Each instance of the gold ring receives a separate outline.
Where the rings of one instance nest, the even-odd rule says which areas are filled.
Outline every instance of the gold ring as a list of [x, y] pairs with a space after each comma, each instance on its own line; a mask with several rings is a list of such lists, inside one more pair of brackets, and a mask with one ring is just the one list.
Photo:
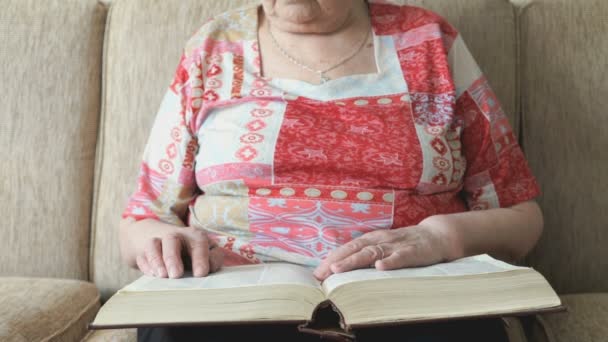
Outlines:
[[376, 261], [384, 259], [385, 255], [384, 249], [379, 245], [371, 245], [367, 247], [375, 247], [375, 249], [379, 249], [380, 251], [380, 253], [376, 252], [375, 255], [380, 254], [380, 258], [377, 259], [373, 261], [370, 265], [371, 268], [375, 268], [375, 263]]
[[377, 260], [381, 260], [384, 259], [385, 255], [385, 253], [381, 245], [375, 245], [376, 247], [380, 249], [381, 253], [381, 255], [380, 259]]

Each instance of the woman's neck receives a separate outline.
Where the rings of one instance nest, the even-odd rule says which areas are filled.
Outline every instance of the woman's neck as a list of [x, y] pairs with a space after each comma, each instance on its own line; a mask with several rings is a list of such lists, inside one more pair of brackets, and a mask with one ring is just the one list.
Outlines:
[[[297, 27], [282, 24], [275, 18], [267, 16], [261, 8], [260, 15], [259, 35], [263, 60], [263, 67], [265, 76], [275, 75], [299, 75], [298, 79], [311, 80], [319, 77], [304, 70], [290, 61], [286, 61], [277, 45], [286, 52], [311, 68], [318, 70], [326, 69], [352, 53], [359, 54], [343, 66], [330, 73], [334, 78], [355, 73], [369, 73], [376, 72], [376, 66], [369, 32], [371, 28], [367, 5], [364, 0], [354, 6], [341, 23], [330, 30], [321, 30], [330, 26], [320, 23], [316, 26], [312, 23]], [[360, 52], [355, 51], [363, 44], [364, 45]], [[277, 44], [273, 44], [274, 39]]]

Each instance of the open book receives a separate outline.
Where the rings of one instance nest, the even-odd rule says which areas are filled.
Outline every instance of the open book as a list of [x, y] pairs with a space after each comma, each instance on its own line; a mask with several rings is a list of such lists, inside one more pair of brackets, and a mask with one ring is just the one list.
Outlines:
[[[431, 266], [388, 271], [364, 269], [333, 275], [321, 283], [315, 279], [310, 268], [291, 264], [277, 263], [227, 267], [204, 278], [195, 278], [188, 274], [179, 279], [172, 279], [143, 276], [120, 290], [102, 306], [90, 328], [95, 329], [171, 325], [270, 322], [297, 322], [304, 331], [317, 329], [348, 334], [353, 328], [380, 325], [471, 317], [521, 315], [562, 309], [560, 299], [542, 275], [531, 268], [514, 266], [494, 259], [487, 255], [480, 255]], [[328, 310], [334, 312], [334, 327], [329, 327], [326, 319]]]

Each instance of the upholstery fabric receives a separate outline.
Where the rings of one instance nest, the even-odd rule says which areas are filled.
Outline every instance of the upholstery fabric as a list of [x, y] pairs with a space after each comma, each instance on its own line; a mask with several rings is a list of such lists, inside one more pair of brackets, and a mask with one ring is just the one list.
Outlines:
[[137, 341], [137, 329], [109, 329], [107, 330], [93, 330], [88, 333], [83, 340], [83, 342], [133, 342]]
[[608, 7], [605, 0], [538, 0], [521, 9], [521, 62], [523, 121], [523, 147], [543, 192], [539, 202], [544, 212], [545, 227], [542, 239], [528, 259], [529, 263], [547, 277], [558, 293], [593, 292], [608, 292], [608, 261], [606, 250], [608, 243], [608, 213], [605, 202], [608, 186], [605, 175], [608, 168], [608, 114], [606, 107], [608, 57]]
[[560, 296], [568, 311], [563, 313], [551, 314], [543, 315], [543, 320], [548, 327], [554, 342], [594, 342], [605, 341], [608, 336], [608, 293], [597, 293], [593, 294], [581, 294]]
[[105, 10], [94, 0], [47, 0], [42, 7], [38, 0], [5, 0], [0, 13], [0, 93], [2, 97], [0, 104], [0, 204], [2, 238], [0, 242], [0, 275], [41, 276], [87, 279], [89, 236], [94, 160], [100, 101], [100, 72]]
[[94, 284], [82, 281], [47, 278], [2, 277], [0, 283], [0, 341], [26, 342], [43, 341], [79, 341], [86, 333], [88, 323], [92, 320], [99, 308], [99, 293]]
[[[123, 265], [120, 259], [117, 228], [120, 217], [129, 196], [135, 188], [138, 167], [146, 140], [163, 95], [169, 85], [185, 42], [209, 15], [253, 1], [218, 2], [182, 1], [146, 1], [145, 6], [141, 0], [123, 1], [112, 1], [108, 24], [105, 49], [104, 76], [104, 107], [102, 116], [99, 157], [96, 173], [96, 181], [93, 248], [92, 253], [91, 277], [100, 288], [104, 299], [139, 274]], [[443, 1], [412, 1], [413, 5], [425, 6], [443, 15], [460, 30], [498, 95], [506, 111], [511, 117], [515, 110], [515, 33], [514, 14], [512, 8], [507, 2], [498, 0], [447, 0]], [[485, 30], [489, 26], [496, 26], [496, 30]], [[136, 36], [131, 32], [142, 32]], [[145, 14], [140, 8], [146, 8]]]

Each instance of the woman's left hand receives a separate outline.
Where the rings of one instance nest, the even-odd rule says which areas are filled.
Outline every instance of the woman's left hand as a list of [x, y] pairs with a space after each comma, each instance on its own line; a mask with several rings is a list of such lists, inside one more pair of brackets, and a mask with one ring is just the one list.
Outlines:
[[333, 273], [339, 273], [361, 268], [375, 267], [380, 270], [386, 270], [429, 265], [446, 260], [448, 254], [448, 243], [447, 230], [440, 227], [428, 225], [418, 225], [388, 230], [379, 230], [367, 233], [343, 245], [332, 251], [328, 255], [314, 271], [315, 278], [323, 281]]

